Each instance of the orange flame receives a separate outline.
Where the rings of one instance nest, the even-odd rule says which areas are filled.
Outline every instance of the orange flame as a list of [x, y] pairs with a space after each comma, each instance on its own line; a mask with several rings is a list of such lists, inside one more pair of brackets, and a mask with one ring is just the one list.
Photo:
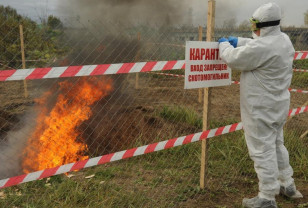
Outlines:
[[51, 92], [48, 92], [40, 99], [37, 102], [42, 110], [37, 119], [37, 126], [31, 137], [29, 138], [27, 146], [23, 152], [23, 159], [22, 166], [24, 173], [27, 173], [57, 166], [89, 158], [85, 154], [88, 148], [81, 137], [81, 132], [77, 130], [77, 127], [81, 125], [84, 121], [88, 120], [92, 114], [91, 107], [93, 104], [110, 93], [112, 89], [111, 81], [98, 81], [98, 79], [93, 78], [91, 79], [80, 79], [78, 82], [72, 83], [66, 81], [59, 84], [62, 91], [66, 92], [59, 95], [56, 103], [48, 115], [46, 116], [47, 108], [41, 106], [46, 106], [46, 102], [50, 96]]

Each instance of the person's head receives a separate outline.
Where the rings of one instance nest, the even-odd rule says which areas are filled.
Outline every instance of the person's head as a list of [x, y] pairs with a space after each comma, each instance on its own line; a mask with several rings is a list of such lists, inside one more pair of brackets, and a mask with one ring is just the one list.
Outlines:
[[279, 30], [280, 32], [280, 27], [279, 27], [281, 18], [281, 11], [279, 6], [275, 3], [268, 3], [261, 6], [254, 12], [250, 21], [252, 25], [251, 29], [256, 36], [263, 36], [279, 28]]

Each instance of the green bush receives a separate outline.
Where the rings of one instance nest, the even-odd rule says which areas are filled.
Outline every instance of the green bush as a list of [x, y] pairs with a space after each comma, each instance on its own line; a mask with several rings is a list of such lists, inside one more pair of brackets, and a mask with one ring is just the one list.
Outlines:
[[24, 17], [18, 14], [15, 9], [8, 7], [0, 6], [0, 33], [2, 36], [0, 39], [0, 58], [1, 62], [0, 69], [17, 68], [21, 68], [21, 57], [20, 34], [19, 25], [23, 25], [23, 32], [25, 47], [25, 56], [26, 60], [41, 60], [39, 62], [27, 62], [27, 68], [34, 67], [33, 63], [35, 64], [35, 67], [41, 67], [48, 63], [53, 59], [66, 53], [67, 50], [61, 42], [61, 37], [63, 34], [63, 24], [59, 19], [53, 16], [48, 17], [48, 22], [42, 21], [42, 24], [39, 24], [26, 17]]

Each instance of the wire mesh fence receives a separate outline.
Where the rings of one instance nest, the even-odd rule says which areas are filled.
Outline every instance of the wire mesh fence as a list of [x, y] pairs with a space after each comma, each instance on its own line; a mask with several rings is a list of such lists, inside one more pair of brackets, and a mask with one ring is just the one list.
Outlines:
[[[116, 74], [99, 76], [69, 76], [74, 73], [57, 78], [33, 80], [27, 80], [28, 97], [24, 97], [24, 85], [22, 81], [6, 81], [0, 83], [0, 179], [4, 179], [117, 152], [195, 133], [202, 131], [202, 120], [203, 104], [198, 101], [198, 90], [184, 90], [183, 71], [180, 66], [178, 70], [156, 72]], [[205, 189], [199, 189], [201, 144], [198, 142], [177, 147], [66, 174], [51, 177], [0, 190], [0, 205], [10, 207], [201, 207], [239, 207], [244, 196], [257, 194], [257, 181], [252, 162], [249, 158], [242, 130], [209, 139]], [[82, 22], [77, 18], [61, 21], [53, 17], [39, 24], [20, 17], [16, 23], [11, 17], [1, 17], [0, 60], [2, 70], [22, 68], [19, 24], [23, 24], [24, 32], [26, 68], [71, 67], [71, 71], [80, 70], [79, 66], [98, 64], [106, 64], [184, 60], [185, 42], [199, 39], [197, 27], [189, 26], [175, 27], [167, 26], [151, 27], [144, 25], [124, 25], [98, 20]], [[285, 142], [289, 150], [295, 178], [298, 188], [307, 196], [308, 159], [307, 112], [288, 119], [285, 129]], [[234, 84], [230, 86], [218, 87], [211, 89], [210, 103], [209, 128], [215, 128], [240, 122], [239, 85]], [[307, 28], [282, 28], [290, 37], [297, 51], [307, 50]], [[224, 36], [251, 36], [249, 29], [237, 28], [230, 29], [216, 28], [214, 40]], [[304, 91], [308, 91], [307, 72], [294, 72], [291, 88]], [[307, 105], [307, 93], [299, 92], [291, 92], [291, 109]], [[278, 202], [283, 208], [285, 204], [295, 206], [306, 203], [305, 199], [294, 202], [279, 197]], [[294, 61], [294, 68], [308, 70], [307, 60]], [[232, 72], [232, 81], [239, 81], [239, 72]], [[201, 40], [207, 40], [205, 31]]]

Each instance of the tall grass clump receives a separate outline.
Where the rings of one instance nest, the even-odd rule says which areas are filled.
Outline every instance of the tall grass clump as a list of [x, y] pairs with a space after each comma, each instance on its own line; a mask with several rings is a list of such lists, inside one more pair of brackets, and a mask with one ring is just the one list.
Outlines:
[[164, 106], [160, 113], [159, 114], [161, 117], [167, 120], [169, 120], [173, 122], [180, 122], [188, 124], [193, 126], [199, 129], [202, 129], [202, 117], [195, 111], [186, 107], [176, 106]]

